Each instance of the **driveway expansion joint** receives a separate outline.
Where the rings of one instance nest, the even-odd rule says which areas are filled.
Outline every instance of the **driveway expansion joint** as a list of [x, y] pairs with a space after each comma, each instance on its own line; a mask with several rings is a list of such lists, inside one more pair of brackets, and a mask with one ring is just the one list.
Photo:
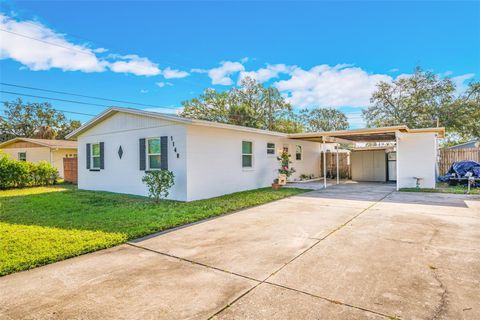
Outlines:
[[273, 283], [268, 281], [270, 278], [280, 271], [289, 264], [291, 263], [313, 248], [322, 241], [331, 235], [340, 230], [356, 218], [383, 200], [395, 191], [394, 190], [384, 195], [381, 199], [375, 201], [370, 205], [362, 210], [357, 214], [340, 225], [323, 237], [319, 239], [312, 245], [290, 260], [263, 280], [241, 295], [208, 318], [211, 319], [218, 315], [235, 303], [250, 292], [260, 285], [264, 283], [272, 285], [297, 292], [306, 294], [312, 297], [318, 298], [328, 302], [345, 306], [371, 313], [391, 319], [399, 319], [398, 317], [384, 314], [379, 312], [360, 307], [359, 307], [323, 297], [318, 296], [292, 288]]

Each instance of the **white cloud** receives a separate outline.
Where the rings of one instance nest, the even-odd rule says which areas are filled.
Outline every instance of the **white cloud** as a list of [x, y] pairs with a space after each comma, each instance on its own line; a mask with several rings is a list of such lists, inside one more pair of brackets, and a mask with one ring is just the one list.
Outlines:
[[156, 85], [161, 88], [165, 87], [166, 86], [173, 86], [173, 83], [167, 82], [157, 82]]
[[249, 77], [261, 83], [265, 82], [271, 79], [276, 78], [282, 73], [286, 74], [290, 72], [297, 67], [293, 66], [288, 66], [284, 64], [276, 64], [272, 65], [268, 64], [265, 68], [262, 68], [255, 71], [244, 71], [240, 72], [239, 78], [239, 82], [246, 77]]
[[106, 49], [107, 48], [96, 48], [98, 49], [94, 49], [93, 52], [98, 53], [104, 53], [110, 50]]
[[141, 88], [140, 93], [145, 94], [149, 92], [147, 89], [142, 89]]
[[32, 70], [36, 71], [57, 68], [67, 71], [101, 72], [106, 70], [107, 63], [99, 59], [95, 54], [94, 50], [84, 45], [76, 45], [66, 40], [65, 35], [57, 33], [40, 23], [35, 21], [30, 21], [22, 22], [15, 20], [0, 13], [0, 27], [8, 32], [2, 31], [2, 38], [0, 42], [0, 59], [12, 59], [18, 61]]
[[195, 73], [208, 73], [208, 70], [207, 69], [197, 68], [192, 68], [190, 71], [190, 72]]
[[130, 55], [121, 56], [113, 55], [119, 60], [109, 63], [109, 67], [112, 71], [122, 73], [130, 73], [141, 76], [149, 76], [160, 75], [161, 71], [156, 63], [154, 63], [147, 58], [137, 56], [139, 55], [130, 54]]
[[189, 74], [189, 73], [185, 71], [175, 70], [177, 69], [172, 69], [169, 67], [168, 67], [162, 71], [162, 75], [167, 79], [184, 78], [190, 75]]
[[220, 67], [215, 68], [208, 70], [208, 74], [212, 81], [212, 85], [232, 85], [233, 81], [230, 76], [234, 74], [245, 70], [244, 66], [239, 62], [226, 61], [222, 61]]
[[112, 54], [105, 56], [100, 55], [109, 51], [105, 48], [91, 48], [86, 44], [76, 44], [68, 40], [65, 35], [59, 33], [36, 21], [20, 21], [0, 13], [0, 28], [7, 31], [1, 31], [0, 52], [0, 59], [14, 59], [30, 70], [38, 71], [56, 68], [66, 71], [97, 72], [104, 72], [108, 70], [120, 73], [129, 73], [140, 76], [154, 76], [163, 73], [165, 78], [182, 78], [188, 76], [188, 72], [172, 69], [168, 67], [162, 72], [157, 64], [145, 57], [141, 57], [135, 54], [120, 55]]
[[399, 68], [393, 68], [387, 71], [391, 72], [396, 72], [400, 71]]
[[249, 61], [249, 57], [245, 57], [241, 59], [240, 62], [243, 64]]
[[291, 73], [291, 78], [286, 80], [279, 81], [274, 84], [287, 98], [291, 104], [297, 107], [324, 106], [335, 107], [346, 106], [361, 107], [369, 105], [371, 94], [376, 88], [376, 84], [382, 81], [390, 82], [393, 78], [384, 74], [370, 74], [360, 68], [344, 64], [331, 67], [328, 65], [318, 65], [308, 70], [296, 67]]
[[461, 76], [452, 77], [451, 79], [454, 83], [456, 85], [456, 89], [457, 93], [463, 93], [468, 89], [468, 85], [467, 80], [473, 79], [472, 78], [476, 75], [473, 73], [467, 73], [469, 74], [459, 75]]

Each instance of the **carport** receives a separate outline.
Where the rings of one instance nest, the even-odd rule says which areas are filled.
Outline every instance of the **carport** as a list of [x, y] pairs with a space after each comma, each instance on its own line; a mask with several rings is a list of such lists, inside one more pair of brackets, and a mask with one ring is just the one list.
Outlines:
[[[355, 155], [352, 159], [352, 177], [363, 177], [364, 181], [396, 181], [396, 189], [412, 187], [435, 188], [437, 174], [438, 154], [438, 139], [445, 136], [445, 128], [433, 128], [411, 129], [404, 125], [398, 126], [322, 132], [289, 134], [289, 138], [310, 141], [315, 141], [322, 144], [323, 160], [323, 180], [324, 188], [327, 188], [326, 144], [333, 143], [337, 144], [336, 152], [337, 184], [340, 184], [338, 158], [338, 147], [340, 143], [353, 146], [352, 151]], [[356, 143], [380, 143], [380, 146], [364, 148], [356, 148]]]

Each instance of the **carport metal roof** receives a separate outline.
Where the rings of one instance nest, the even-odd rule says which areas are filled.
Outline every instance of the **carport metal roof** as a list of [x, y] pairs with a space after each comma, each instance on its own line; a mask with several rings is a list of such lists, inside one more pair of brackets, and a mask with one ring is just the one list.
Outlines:
[[411, 129], [404, 125], [401, 126], [396, 126], [376, 128], [370, 128], [347, 130], [322, 132], [304, 133], [289, 134], [288, 137], [292, 139], [298, 139], [310, 141], [325, 142], [378, 142], [395, 141], [396, 137], [396, 132], [411, 133], [432, 132], [436, 132], [440, 138], [444, 138], [445, 128], [433, 128]]

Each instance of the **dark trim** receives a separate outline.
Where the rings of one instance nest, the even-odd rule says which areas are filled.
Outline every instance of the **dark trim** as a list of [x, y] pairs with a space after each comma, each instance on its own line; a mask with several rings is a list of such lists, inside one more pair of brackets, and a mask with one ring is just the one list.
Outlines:
[[86, 145], [86, 169], [90, 169], [91, 163], [91, 145], [92, 144], [88, 143]]
[[145, 138], [141, 138], [140, 140], [139, 138], [139, 168], [141, 171], [145, 171], [146, 167], [146, 140]]
[[89, 169], [89, 171], [94, 172], [99, 172], [102, 170], [100, 169]]
[[100, 169], [104, 169], [104, 142], [100, 142], [99, 144], [100, 148]]
[[[161, 153], [160, 158], [161, 156], [160, 167], [161, 169], [168, 170], [168, 136], [164, 136], [160, 137], [160, 145]], [[171, 137], [172, 139], [174, 138], [172, 137]]]

